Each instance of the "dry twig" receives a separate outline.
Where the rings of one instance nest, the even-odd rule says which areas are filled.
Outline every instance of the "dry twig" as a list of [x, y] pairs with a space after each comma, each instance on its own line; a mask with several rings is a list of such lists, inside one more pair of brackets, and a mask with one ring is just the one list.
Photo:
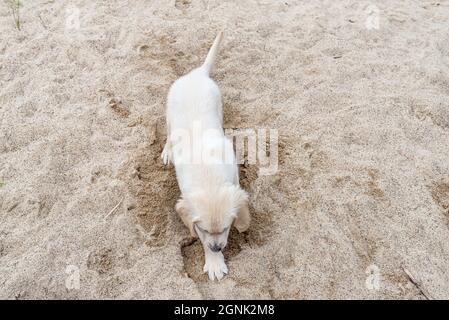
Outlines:
[[416, 287], [425, 298], [429, 300], [433, 300], [433, 299], [429, 293], [425, 289], [422, 285], [420, 281], [419, 281], [412, 275], [410, 271], [403, 267], [403, 271], [405, 272], [409, 279]]
[[123, 197], [112, 210], [111, 208], [111, 211], [103, 218], [105, 219], [107, 218], [117, 209], [124, 199]]

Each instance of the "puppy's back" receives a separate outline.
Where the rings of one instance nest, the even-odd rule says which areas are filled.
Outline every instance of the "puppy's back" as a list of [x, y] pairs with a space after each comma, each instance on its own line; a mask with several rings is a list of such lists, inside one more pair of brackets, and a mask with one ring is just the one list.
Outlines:
[[[186, 124], [193, 121], [200, 121], [202, 118], [206, 127], [215, 127], [222, 122], [219, 118], [222, 117], [221, 113], [221, 96], [220, 91], [216, 83], [209, 77], [209, 73], [214, 64], [223, 35], [221, 31], [215, 39], [211, 47], [203, 64], [175, 81], [170, 88], [167, 100], [167, 119], [174, 119], [177, 123], [173, 123], [172, 128], [177, 127], [181, 127], [186, 128]], [[178, 119], [179, 115], [183, 115], [183, 119]], [[176, 116], [171, 118], [170, 113]], [[218, 110], [218, 119], [216, 119]]]

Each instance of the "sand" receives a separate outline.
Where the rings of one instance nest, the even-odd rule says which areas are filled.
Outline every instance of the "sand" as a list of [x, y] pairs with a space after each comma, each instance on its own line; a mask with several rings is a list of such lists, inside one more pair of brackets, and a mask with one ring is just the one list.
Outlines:
[[[0, 299], [82, 299], [89, 298], [160, 299], [254, 298], [259, 299], [404, 299], [449, 298], [449, 38], [447, 25], [448, 1], [237, 1], [188, 0], [174, 1], [35, 1], [22, 1], [20, 31], [16, 27], [8, 6], [2, 0], [0, 11]], [[248, 232], [239, 235], [234, 229], [225, 253], [230, 273], [222, 282], [210, 282], [202, 272], [203, 259], [199, 243], [191, 238], [173, 208], [179, 193], [173, 168], [164, 168], [159, 158], [165, 138], [164, 107], [168, 87], [176, 78], [200, 64], [219, 29], [225, 29], [224, 43], [212, 75], [222, 90], [226, 128], [263, 128], [279, 130], [279, 167], [276, 175], [259, 175], [258, 164], [242, 166], [241, 182], [249, 193], [253, 223]]]

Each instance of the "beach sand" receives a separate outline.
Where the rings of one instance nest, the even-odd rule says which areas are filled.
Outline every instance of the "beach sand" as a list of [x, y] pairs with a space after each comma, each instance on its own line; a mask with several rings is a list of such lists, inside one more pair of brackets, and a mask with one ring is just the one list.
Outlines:
[[[24, 1], [20, 11], [20, 31], [16, 27], [9, 5], [0, 2], [0, 299], [60, 299], [103, 298], [144, 299], [314, 299], [449, 299], [449, 60], [448, 1], [221, 1], [213, 0], [142, 1]], [[260, 175], [258, 163], [241, 166], [241, 184], [249, 193], [253, 222], [248, 232], [240, 234], [233, 230], [225, 254], [230, 274], [220, 282], [211, 282], [202, 271], [204, 260], [199, 242], [191, 237], [173, 209], [179, 194], [173, 167], [164, 168], [159, 158], [165, 139], [165, 99], [170, 84], [181, 75], [200, 65], [219, 29], [226, 32], [212, 76], [222, 90], [226, 128], [275, 129], [278, 133], [278, 171], [272, 175]]]

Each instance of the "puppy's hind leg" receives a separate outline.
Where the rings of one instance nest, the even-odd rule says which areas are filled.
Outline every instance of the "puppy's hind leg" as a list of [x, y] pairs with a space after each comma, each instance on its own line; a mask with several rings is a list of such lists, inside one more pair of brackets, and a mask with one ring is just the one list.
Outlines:
[[163, 160], [164, 165], [168, 165], [173, 162], [171, 146], [170, 145], [169, 139], [167, 137], [167, 140], [162, 152], [161, 156], [162, 162]]
[[164, 165], [168, 165], [171, 163], [173, 163], [173, 157], [171, 145], [170, 140], [170, 131], [168, 123], [167, 125], [167, 134], [166, 141], [165, 145], [161, 154], [161, 158], [164, 164]]

